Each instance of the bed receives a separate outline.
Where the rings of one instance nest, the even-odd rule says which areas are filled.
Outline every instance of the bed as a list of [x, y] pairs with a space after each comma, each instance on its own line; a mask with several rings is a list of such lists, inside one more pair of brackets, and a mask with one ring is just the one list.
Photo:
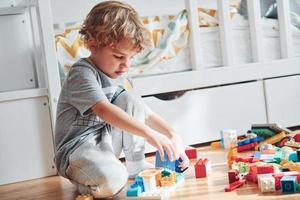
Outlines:
[[[142, 21], [151, 33], [152, 39], [152, 45], [151, 49], [136, 57], [129, 72], [129, 76], [133, 77], [172, 73], [192, 70], [192, 64], [190, 60], [189, 35], [188, 13], [183, 9], [173, 15], [160, 15], [142, 16]], [[218, 12], [216, 3], [201, 1], [197, 6], [198, 18], [198, 36], [200, 45], [199, 54], [203, 68], [221, 67], [223, 63], [222, 59], [220, 31], [218, 24]], [[233, 65], [239, 65], [253, 62], [251, 43], [251, 35], [249, 25], [248, 15], [244, 13], [243, 5], [245, 1], [230, 1], [230, 20], [232, 32], [232, 43]], [[78, 30], [81, 23], [65, 28], [64, 33], [56, 35], [59, 61], [66, 72], [71, 65], [80, 57], [86, 56], [90, 53], [83, 47], [83, 44], [79, 39]], [[261, 60], [266, 61], [277, 60], [281, 58], [280, 45], [280, 32], [278, 20], [270, 17], [261, 17], [262, 45], [262, 49], [264, 53]], [[290, 28], [293, 51], [293, 57], [300, 57], [300, 11], [298, 14], [293, 13], [298, 19], [293, 21]], [[80, 46], [76, 56], [73, 55], [76, 49], [72, 48], [73, 52], [68, 51], [66, 44], [69, 46], [76, 43]], [[173, 31], [168, 28], [169, 23], [175, 24]], [[160, 49], [159, 46], [164, 43], [168, 43], [164, 49]], [[266, 15], [265, 10], [261, 15]], [[144, 61], [148, 61], [146, 65]], [[273, 4], [268, 4], [269, 7]]]

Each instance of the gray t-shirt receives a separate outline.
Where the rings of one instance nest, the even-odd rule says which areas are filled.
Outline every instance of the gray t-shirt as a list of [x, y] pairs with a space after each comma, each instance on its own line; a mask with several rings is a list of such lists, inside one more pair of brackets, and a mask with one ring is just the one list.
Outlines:
[[115, 79], [111, 79], [85, 59], [81, 59], [73, 65], [63, 84], [58, 103], [57, 110], [57, 114], [55, 130], [55, 160], [57, 168], [60, 174], [67, 177], [65, 172], [68, 166], [68, 159], [70, 155], [77, 147], [90, 138], [101, 132], [100, 130], [105, 127], [106, 123], [100, 118], [92, 112], [91, 107], [100, 101], [107, 100], [111, 102], [121, 93], [125, 90], [122, 84], [124, 82], [124, 78]]

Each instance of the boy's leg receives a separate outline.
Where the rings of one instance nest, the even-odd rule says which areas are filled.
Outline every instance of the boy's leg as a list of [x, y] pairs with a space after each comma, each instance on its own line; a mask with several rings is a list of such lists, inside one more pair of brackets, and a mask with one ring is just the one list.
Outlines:
[[[144, 153], [145, 149], [145, 138], [121, 131], [113, 127], [112, 128], [112, 143], [115, 154], [118, 158], [123, 148], [125, 156], [127, 167], [129, 173], [129, 177], [133, 177], [146, 168], [150, 168], [154, 166], [146, 162]], [[147, 108], [140, 97], [131, 94], [127, 92], [122, 92], [112, 103], [119, 107], [131, 116], [143, 123], [145, 123], [145, 119], [148, 112]]]
[[[111, 135], [108, 133], [105, 127], [98, 137], [102, 138], [93, 138], [86, 142], [80, 146], [70, 155], [69, 162], [69, 166], [66, 172], [72, 183], [77, 186], [79, 192], [83, 194], [86, 193], [90, 193], [96, 198], [105, 198], [110, 197], [118, 193], [123, 187], [127, 183], [128, 175], [127, 171], [125, 167], [115, 156], [112, 149], [111, 142]], [[96, 141], [100, 141], [99, 143]]]

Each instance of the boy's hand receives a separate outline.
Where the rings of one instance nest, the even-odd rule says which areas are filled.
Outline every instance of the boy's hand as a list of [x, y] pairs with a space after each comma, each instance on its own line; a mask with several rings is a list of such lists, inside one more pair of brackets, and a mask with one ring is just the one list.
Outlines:
[[148, 135], [150, 136], [146, 138], [147, 142], [156, 148], [157, 148], [160, 154], [161, 158], [164, 158], [164, 149], [166, 152], [170, 160], [173, 161], [179, 157], [178, 151], [177, 150], [174, 146], [170, 139], [168, 138], [164, 135], [157, 132], [153, 130], [150, 131], [152, 132]]
[[174, 146], [178, 151], [180, 156], [175, 158], [178, 159], [180, 157], [182, 160], [181, 164], [180, 165], [181, 169], [184, 169], [188, 167], [189, 165], [189, 159], [186, 154], [185, 151], [185, 146], [181, 138], [175, 133], [174, 133], [172, 137], [170, 139]]

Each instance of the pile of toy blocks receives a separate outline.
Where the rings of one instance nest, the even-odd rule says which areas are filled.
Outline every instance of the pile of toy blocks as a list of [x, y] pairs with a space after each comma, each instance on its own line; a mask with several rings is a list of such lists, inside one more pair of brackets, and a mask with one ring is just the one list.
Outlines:
[[184, 180], [183, 170], [179, 167], [181, 160], [171, 161], [165, 151], [164, 158], [165, 159], [161, 159], [160, 155], [157, 150], [156, 154], [155, 169], [148, 169], [141, 172], [135, 179], [134, 183], [129, 186], [127, 190], [127, 199], [141, 199], [149, 197], [157, 199], [162, 199], [168, 197], [170, 192], [177, 186], [181, 184]]
[[[227, 157], [228, 161], [228, 165], [230, 169], [228, 173], [229, 184], [225, 189], [226, 192], [231, 191], [241, 186], [247, 182], [257, 183], [261, 193], [280, 191], [285, 194], [288, 193], [294, 193], [299, 191], [299, 187], [298, 183], [300, 180], [300, 148], [299, 150], [300, 135], [298, 134], [293, 135], [290, 130], [284, 129], [279, 127], [274, 124], [265, 124], [263, 125], [252, 125], [252, 129], [246, 134], [245, 138], [238, 140], [237, 145], [230, 147]], [[239, 155], [239, 152], [246, 151], [248, 150], [256, 150], [254, 153]]]

